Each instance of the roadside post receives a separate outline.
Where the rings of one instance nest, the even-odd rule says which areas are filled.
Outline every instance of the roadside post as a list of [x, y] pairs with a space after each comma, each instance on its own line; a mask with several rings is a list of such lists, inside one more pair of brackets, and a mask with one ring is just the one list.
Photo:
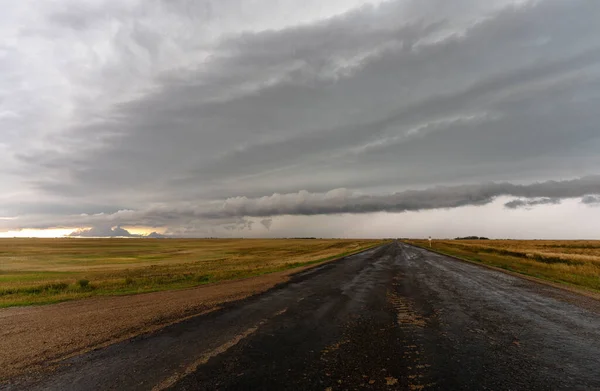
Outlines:
[[432, 245], [432, 239], [430, 235], [428, 239], [429, 241], [429, 246], [431, 249]]

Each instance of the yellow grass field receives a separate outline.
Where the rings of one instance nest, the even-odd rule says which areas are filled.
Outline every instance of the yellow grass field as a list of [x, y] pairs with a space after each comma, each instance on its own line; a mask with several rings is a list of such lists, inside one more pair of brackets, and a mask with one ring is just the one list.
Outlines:
[[269, 240], [234, 239], [65, 239], [0, 239], [0, 307], [48, 303], [101, 295], [117, 295], [193, 287], [198, 285], [226, 280], [239, 279], [321, 262], [352, 253], [383, 243], [376, 240], [275, 239]]
[[[547, 280], [580, 287], [594, 291], [600, 291], [600, 241], [560, 241], [538, 240], [433, 240], [433, 250], [451, 255]], [[427, 240], [410, 240], [406, 242], [426, 247], [430, 246]]]

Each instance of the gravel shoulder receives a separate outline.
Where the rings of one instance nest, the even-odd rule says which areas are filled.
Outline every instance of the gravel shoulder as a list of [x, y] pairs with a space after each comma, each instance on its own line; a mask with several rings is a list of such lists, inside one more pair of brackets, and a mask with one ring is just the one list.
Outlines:
[[210, 312], [220, 308], [225, 304], [260, 293], [288, 280], [291, 275], [303, 271], [304, 267], [245, 279], [206, 285], [190, 289], [113, 297], [99, 297], [44, 306], [18, 307], [0, 309], [0, 381], [16, 376], [49, 368], [63, 359], [112, 344], [138, 335], [155, 331], [165, 326], [192, 316]]

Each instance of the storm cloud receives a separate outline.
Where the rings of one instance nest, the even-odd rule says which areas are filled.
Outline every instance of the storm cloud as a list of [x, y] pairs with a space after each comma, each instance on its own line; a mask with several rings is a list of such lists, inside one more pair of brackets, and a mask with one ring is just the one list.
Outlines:
[[[505, 207], [511, 209], [526, 208], [530, 208], [539, 205], [555, 205], [560, 204], [561, 200], [556, 198], [542, 198], [538, 199], [516, 199], [505, 203]], [[585, 196], [583, 200], [585, 200]]]
[[550, 181], [525, 185], [518, 185], [507, 183], [487, 183], [475, 185], [467, 185], [406, 191], [387, 195], [355, 195], [345, 189], [339, 189], [324, 193], [310, 193], [306, 191], [290, 194], [275, 194], [271, 196], [252, 199], [241, 197], [227, 199], [219, 209], [203, 214], [207, 218], [243, 216], [306, 215], [351, 213], [400, 212], [469, 206], [485, 205], [490, 203], [500, 196], [508, 196], [525, 197], [530, 199], [512, 201], [505, 204], [508, 208], [513, 208], [549, 204], [559, 204], [561, 199], [584, 197], [584, 202], [590, 203], [589, 193], [600, 193], [600, 175], [578, 179], [558, 182]]
[[[475, 206], [513, 218], [537, 208], [550, 208], [563, 217], [575, 205], [561, 200], [579, 199], [579, 205], [596, 214], [600, 165], [600, 111], [600, 3], [586, 0], [453, 0], [337, 0], [327, 1], [259, 0], [248, 6], [245, 1], [81, 0], [43, 3], [27, 0], [4, 4], [0, 24], [0, 230], [74, 228], [113, 235], [115, 227], [126, 226], [185, 236], [220, 236], [242, 231], [258, 235], [295, 235], [286, 216], [391, 214]], [[310, 236], [309, 221], [297, 233]], [[490, 205], [502, 197], [500, 212]], [[345, 231], [333, 227], [330, 237]], [[498, 232], [510, 231], [506, 221]]]
[[127, 230], [119, 226], [114, 227], [108, 226], [98, 226], [88, 229], [82, 229], [76, 230], [69, 235], [73, 237], [139, 237], [139, 235], [133, 235]]
[[[252, 231], [255, 221], [251, 218], [262, 218], [259, 222], [268, 232], [273, 224], [273, 216], [302, 216], [356, 214], [366, 214], [380, 212], [399, 213], [489, 205], [501, 197], [520, 197], [503, 204], [508, 209], [530, 208], [541, 205], [557, 205], [567, 199], [580, 199], [582, 203], [591, 205], [598, 202], [597, 196], [589, 195], [600, 193], [600, 176], [590, 176], [572, 180], [539, 182], [528, 184], [513, 184], [505, 182], [454, 186], [441, 186], [420, 190], [411, 190], [389, 194], [359, 194], [347, 189], [337, 189], [324, 193], [313, 193], [302, 191], [296, 193], [278, 194], [256, 198], [236, 197], [220, 201], [173, 203], [157, 205], [144, 209], [119, 211], [111, 214], [73, 215], [59, 220], [62, 226], [77, 225], [92, 226], [92, 228], [75, 231], [71, 236], [142, 236], [132, 234], [120, 226], [139, 226], [184, 227], [217, 224], [227, 231]], [[48, 228], [57, 218], [53, 215], [46, 223], [37, 224], [32, 221], [29, 225], [38, 228]], [[0, 221], [0, 226], [14, 224], [12, 220]]]
[[596, 195], [588, 195], [582, 198], [582, 202], [583, 204], [592, 205], [600, 205], [600, 196]]

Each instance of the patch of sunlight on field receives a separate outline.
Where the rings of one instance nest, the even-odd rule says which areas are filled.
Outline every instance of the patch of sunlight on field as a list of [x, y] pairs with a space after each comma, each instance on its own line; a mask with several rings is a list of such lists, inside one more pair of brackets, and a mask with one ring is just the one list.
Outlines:
[[64, 238], [60, 239], [0, 239], [0, 307], [59, 301], [96, 295], [137, 293], [168, 289], [183, 288], [219, 281], [242, 278], [278, 271], [322, 261], [368, 248], [384, 242], [375, 240], [259, 239], [86, 239]]
[[[433, 249], [448, 254], [483, 263], [551, 281], [573, 285], [600, 292], [600, 241], [510, 240], [433, 240]], [[407, 242], [428, 248], [428, 240], [412, 240]]]

